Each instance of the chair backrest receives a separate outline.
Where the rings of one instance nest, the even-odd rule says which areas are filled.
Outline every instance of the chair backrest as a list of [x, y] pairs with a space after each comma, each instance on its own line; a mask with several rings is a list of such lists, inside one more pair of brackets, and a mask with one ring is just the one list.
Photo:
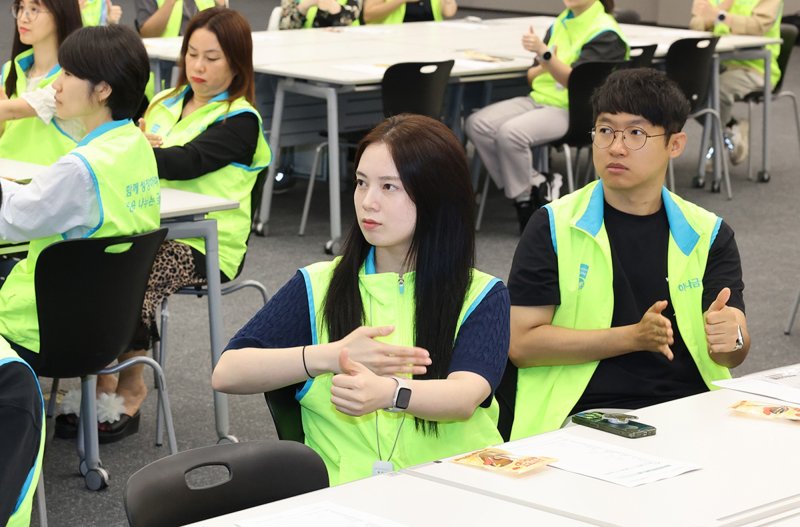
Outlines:
[[651, 67], [655, 53], [657, 49], [656, 43], [651, 45], [633, 46], [630, 47], [630, 57], [629, 59], [630, 67], [634, 68]]
[[785, 75], [794, 45], [798, 37], [798, 27], [791, 24], [781, 24], [780, 29], [780, 34], [782, 42], [779, 55], [777, 61], [781, 74], [781, 76], [773, 91], [774, 93], [778, 93], [781, 89], [786, 75]]
[[289, 440], [304, 443], [304, 432], [302, 424], [300, 405], [294, 396], [303, 385], [297, 384], [264, 393], [265, 399], [275, 426], [278, 438], [282, 440]]
[[40, 366], [37, 370], [38, 375], [67, 378], [87, 375], [105, 367], [128, 348], [138, 322], [150, 271], [157, 252], [167, 233], [167, 229], [159, 229], [148, 233], [110, 238], [73, 239], [57, 242], [45, 248], [38, 257], [35, 276], [35, 284], [40, 340]]
[[269, 16], [266, 30], [271, 31], [280, 30], [280, 22], [282, 14], [282, 7], [278, 6], [272, 9]]
[[602, 85], [606, 78], [617, 68], [625, 65], [625, 62], [603, 61], [582, 63], [575, 67], [570, 74], [568, 84], [569, 112], [569, 127], [567, 133], [558, 143], [576, 147], [587, 146], [591, 144], [591, 129], [593, 125], [593, 112], [591, 104], [591, 97], [595, 89]]
[[454, 61], [449, 60], [441, 62], [415, 62], [395, 64], [386, 69], [382, 82], [382, 95], [384, 116], [388, 117], [402, 113], [411, 113], [424, 115], [436, 119], [441, 118], [445, 93]]
[[707, 107], [712, 71], [713, 58], [719, 37], [702, 37], [681, 39], [674, 42], [670, 46], [665, 59], [665, 70], [668, 77], [677, 83], [691, 104], [691, 114]]
[[613, 16], [618, 23], [623, 24], [639, 24], [641, 21], [641, 16], [636, 10], [632, 9], [615, 9], [613, 12]]
[[[158, 460], [137, 471], [128, 479], [124, 492], [124, 503], [129, 524], [133, 527], [171, 527], [195, 522], [328, 487], [329, 483], [326, 467], [318, 454], [305, 445], [289, 441], [256, 441], [252, 442], [222, 444], [185, 451]], [[212, 469], [191, 473], [203, 467], [214, 467], [223, 474], [222, 481], [210, 475]]]

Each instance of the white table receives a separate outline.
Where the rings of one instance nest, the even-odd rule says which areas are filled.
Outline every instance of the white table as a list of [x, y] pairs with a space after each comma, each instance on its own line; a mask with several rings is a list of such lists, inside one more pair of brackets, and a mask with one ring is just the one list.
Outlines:
[[[455, 60], [450, 80], [461, 87], [468, 82], [487, 82], [512, 78], [523, 78], [534, 57], [521, 47], [521, 36], [531, 26], [542, 36], [553, 21], [553, 17], [521, 17], [489, 20], [479, 23], [456, 20], [385, 26], [381, 25], [349, 27], [333, 31], [326, 29], [307, 29], [300, 31], [253, 32], [255, 71], [278, 79], [275, 95], [270, 141], [274, 156], [269, 168], [256, 227], [258, 233], [265, 233], [268, 229], [273, 183], [279, 160], [286, 93], [295, 93], [325, 101], [329, 152], [329, 195], [331, 234], [330, 248], [334, 246], [341, 236], [340, 193], [339, 132], [340, 96], [356, 92], [377, 90], [387, 66], [396, 62]], [[710, 33], [650, 26], [622, 25], [622, 30], [632, 45], [658, 44], [658, 55], [663, 56], [671, 43], [680, 38], [706, 36]], [[749, 52], [769, 60], [769, 52], [764, 53], [764, 46], [776, 40], [760, 37], [733, 36], [721, 38], [717, 52], [727, 59], [731, 54]], [[175, 62], [180, 52], [180, 38], [167, 39], [144, 39], [151, 60]], [[464, 50], [472, 50], [510, 59], [502, 62], [482, 62], [469, 59]], [[767, 130], [765, 122], [763, 180], [768, 179]], [[765, 101], [770, 99], [769, 68], [766, 68]], [[715, 75], [711, 92], [717, 93], [718, 80]], [[720, 179], [717, 166], [715, 181]], [[768, 101], [763, 111], [768, 115]]]
[[[167, 188], [161, 188], [161, 215], [162, 225], [169, 228], [167, 239], [201, 237], [205, 239], [206, 254], [210, 343], [212, 362], [212, 371], [221, 356], [224, 346], [224, 329], [221, 302], [221, 288], [219, 262], [219, 250], [216, 220], [206, 218], [207, 213], [216, 211], [233, 209], [239, 206], [238, 202], [223, 198]], [[17, 179], [31, 178], [45, 170], [46, 166], [4, 159], [0, 159], [0, 177], [11, 177]], [[218, 438], [236, 439], [229, 434], [229, 418], [227, 395], [214, 391], [215, 420]], [[0, 249], [0, 255], [27, 251], [27, 244], [14, 244]]]
[[[800, 439], [800, 424], [784, 421], [771, 421], [737, 414], [728, 407], [739, 400], [771, 401], [770, 399], [727, 390], [719, 390], [634, 411], [639, 421], [657, 427], [657, 435], [639, 439], [628, 439], [580, 426], [570, 427], [550, 434], [569, 434], [676, 460], [700, 465], [703, 469], [631, 489], [549, 467], [536, 476], [516, 480], [448, 462], [434, 463], [413, 468], [405, 472], [436, 482], [447, 483], [482, 494], [532, 506], [545, 506], [565, 514], [591, 518], [601, 525], [636, 526], [722, 526], [761, 525], [762, 521], [800, 515], [800, 458], [796, 454]], [[535, 443], [537, 437], [520, 440]]]
[[196, 527], [222, 527], [239, 525], [244, 521], [275, 521], [272, 525], [325, 525], [319, 522], [319, 513], [308, 516], [303, 516], [294, 523], [289, 523], [284, 515], [290, 512], [299, 513], [309, 507], [331, 504], [371, 515], [377, 518], [376, 523], [368, 524], [378, 527], [386, 525], [425, 526], [437, 527], [482, 525], [487, 526], [537, 525], [551, 527], [575, 527], [595, 525], [522, 504], [516, 504], [496, 498], [460, 489], [451, 485], [426, 480], [403, 473], [390, 473], [298, 496], [192, 524]]

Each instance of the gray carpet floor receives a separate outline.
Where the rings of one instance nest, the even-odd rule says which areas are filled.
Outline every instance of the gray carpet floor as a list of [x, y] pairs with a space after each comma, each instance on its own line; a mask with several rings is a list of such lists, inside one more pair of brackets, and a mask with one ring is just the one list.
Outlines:
[[[690, 138], [686, 153], [676, 162], [677, 190], [681, 195], [721, 215], [734, 228], [743, 262], [748, 323], [753, 342], [749, 359], [734, 371], [735, 376], [799, 361], [800, 330], [787, 337], [783, 332], [790, 308], [800, 287], [797, 221], [800, 192], [800, 150], [789, 103], [784, 101], [774, 107], [771, 139], [772, 179], [767, 185], [746, 180], [746, 166], [733, 168], [734, 199], [728, 202], [723, 195], [689, 187], [698, 152], [700, 127], [693, 122], [686, 125]], [[150, 396], [143, 407], [140, 433], [121, 442], [100, 447], [103, 463], [111, 474], [110, 488], [98, 493], [87, 491], [79, 474], [73, 442], [55, 439], [49, 443], [44, 461], [49, 522], [53, 526], [125, 525], [122, 497], [125, 481], [133, 472], [168, 453], [166, 447], [154, 447], [155, 398]], [[216, 443], [210, 384], [210, 366], [206, 302], [193, 297], [178, 297], [171, 302], [167, 376], [180, 451]], [[261, 280], [273, 294], [301, 266], [327, 258], [322, 249], [327, 236], [327, 187], [323, 184], [316, 190], [306, 237], [297, 237], [305, 185], [302, 181], [289, 192], [275, 197], [269, 237], [252, 237], [243, 277]], [[506, 279], [517, 240], [515, 210], [495, 188], [489, 196], [483, 228], [478, 235], [478, 267]], [[244, 441], [275, 437], [274, 429], [262, 396], [230, 396], [231, 432]], [[223, 300], [226, 338], [232, 335], [260, 307], [257, 294], [245, 290]], [[232, 0], [232, 7], [244, 11], [255, 30], [265, 28], [268, 13], [277, 1]], [[800, 89], [800, 53], [793, 58], [785, 84], [787, 89]], [[132, 23], [134, 12], [133, 0], [123, 0], [124, 23]], [[9, 15], [0, 17], [0, 35], [10, 35], [12, 20]], [[353, 216], [348, 194], [343, 194], [346, 226]], [[0, 58], [10, 54], [10, 37], [0, 48]], [[563, 167], [563, 159], [553, 156], [554, 167]], [[66, 387], [77, 387], [77, 380], [65, 381]], [[760, 144], [759, 123], [756, 129], [756, 144]], [[45, 380], [42, 387], [47, 390], [50, 382]]]

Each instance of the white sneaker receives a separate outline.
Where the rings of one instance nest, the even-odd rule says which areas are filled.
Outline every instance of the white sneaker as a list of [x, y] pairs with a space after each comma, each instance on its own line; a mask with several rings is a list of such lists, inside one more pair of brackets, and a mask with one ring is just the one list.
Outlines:
[[731, 163], [734, 165], [738, 165], [744, 161], [747, 157], [749, 152], [749, 122], [746, 120], [742, 120], [731, 127], [731, 132], [730, 139], [733, 144], [733, 148], [730, 155]]

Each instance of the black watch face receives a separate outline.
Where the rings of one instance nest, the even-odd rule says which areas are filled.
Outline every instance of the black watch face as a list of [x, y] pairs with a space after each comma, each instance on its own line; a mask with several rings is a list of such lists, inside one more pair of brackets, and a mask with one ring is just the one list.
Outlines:
[[402, 387], [398, 390], [397, 399], [396, 397], [395, 407], [401, 409], [407, 409], [409, 405], [411, 394], [411, 390], [408, 388]]

